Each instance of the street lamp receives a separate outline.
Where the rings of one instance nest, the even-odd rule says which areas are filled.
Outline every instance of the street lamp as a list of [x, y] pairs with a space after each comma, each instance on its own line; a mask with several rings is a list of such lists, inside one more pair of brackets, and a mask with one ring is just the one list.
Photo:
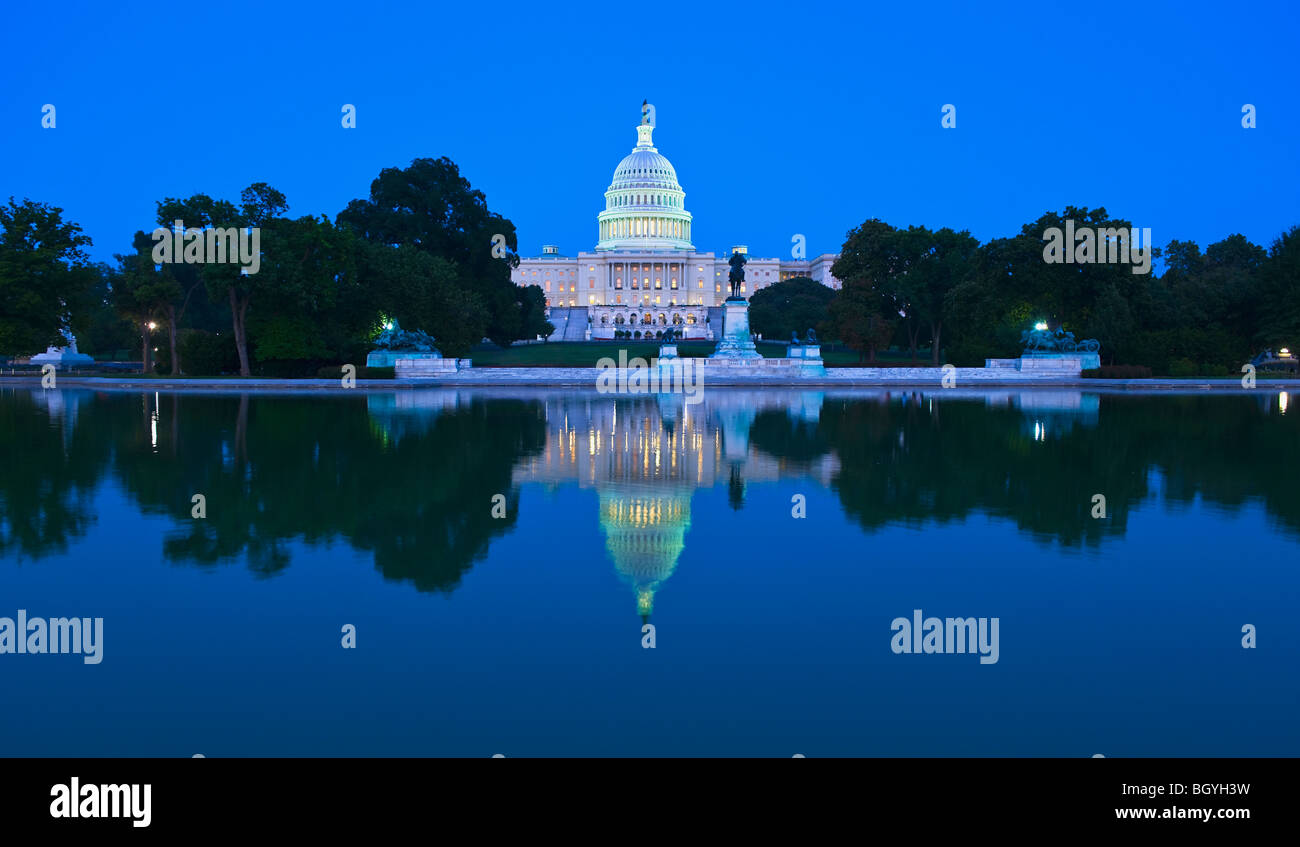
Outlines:
[[1046, 331], [1048, 328], [1048, 323], [1041, 321], [1035, 324], [1035, 330], [1042, 331]]

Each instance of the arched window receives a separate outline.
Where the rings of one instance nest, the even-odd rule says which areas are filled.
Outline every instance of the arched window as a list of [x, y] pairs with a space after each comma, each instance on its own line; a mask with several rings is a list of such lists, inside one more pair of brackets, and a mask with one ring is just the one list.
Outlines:
[[661, 325], [667, 325], [667, 320], [666, 315], [663, 313], [658, 314], [658, 323]]
[[625, 323], [624, 319], [622, 315], [617, 315], [614, 322], [618, 325], [622, 325]]
[[684, 323], [683, 316], [679, 313], [673, 313], [672, 320], [674, 325], [680, 325]]
[[607, 325], [608, 323], [608, 316], [602, 315], [601, 320], [601, 325]]
[[688, 325], [692, 325], [696, 324], [696, 317], [693, 313], [686, 315], [686, 322]]

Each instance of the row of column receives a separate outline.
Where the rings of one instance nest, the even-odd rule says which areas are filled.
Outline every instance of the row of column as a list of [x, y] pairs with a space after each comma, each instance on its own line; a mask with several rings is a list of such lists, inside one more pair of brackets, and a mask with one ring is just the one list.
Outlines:
[[601, 239], [606, 240], [611, 238], [634, 237], [669, 237], [690, 241], [690, 222], [673, 219], [650, 217], [616, 219], [602, 223]]

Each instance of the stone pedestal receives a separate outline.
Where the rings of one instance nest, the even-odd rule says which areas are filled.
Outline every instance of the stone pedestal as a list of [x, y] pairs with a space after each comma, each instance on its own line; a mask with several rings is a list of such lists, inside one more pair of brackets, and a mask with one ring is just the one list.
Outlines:
[[1078, 353], [1045, 353], [1027, 354], [1017, 359], [985, 359], [985, 369], [1011, 369], [1022, 372], [1070, 375], [1077, 376], [1083, 369], [1093, 369], [1101, 367], [1099, 353], [1076, 352]]
[[398, 360], [443, 360], [442, 355], [438, 352], [419, 352], [395, 350], [374, 350], [367, 355], [366, 366], [371, 368], [380, 367], [396, 367]]
[[659, 352], [659, 359], [669, 359], [678, 357], [678, 351], [676, 343], [669, 343], [661, 345]]
[[820, 344], [789, 344], [787, 352], [787, 358], [794, 361], [803, 375], [810, 376], [825, 376], [824, 362], [820, 354]]
[[417, 378], [433, 378], [455, 374], [457, 370], [457, 360], [444, 358], [439, 356], [435, 358], [398, 358], [394, 365], [396, 378], [400, 379]]
[[763, 358], [756, 350], [749, 328], [748, 319], [748, 302], [742, 298], [728, 298], [724, 303], [724, 318], [723, 335], [710, 359], [754, 360]]

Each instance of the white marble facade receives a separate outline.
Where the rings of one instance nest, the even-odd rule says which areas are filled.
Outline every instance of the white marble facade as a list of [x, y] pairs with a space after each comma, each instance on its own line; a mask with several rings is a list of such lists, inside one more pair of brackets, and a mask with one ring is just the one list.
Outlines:
[[[727, 255], [696, 250], [691, 241], [692, 219], [673, 165], [652, 145], [653, 121], [647, 113], [637, 128], [638, 144], [619, 164], [605, 196], [605, 209], [598, 216], [599, 239], [594, 250], [573, 257], [561, 255], [557, 246], [546, 245], [540, 257], [522, 258], [511, 278], [519, 285], [537, 285], [543, 290], [548, 306], [587, 309], [593, 338], [610, 337], [636, 317], [635, 332], [651, 324], [657, 329], [675, 325], [689, 337], [711, 337], [704, 325], [705, 309], [721, 305], [729, 294]], [[793, 277], [807, 277], [837, 290], [841, 282], [830, 273], [837, 254], [824, 254], [808, 259], [784, 259], [749, 256], [745, 245], [732, 248], [747, 255], [746, 282], [742, 294], [747, 297], [769, 285]], [[622, 316], [623, 326], [614, 323]]]

